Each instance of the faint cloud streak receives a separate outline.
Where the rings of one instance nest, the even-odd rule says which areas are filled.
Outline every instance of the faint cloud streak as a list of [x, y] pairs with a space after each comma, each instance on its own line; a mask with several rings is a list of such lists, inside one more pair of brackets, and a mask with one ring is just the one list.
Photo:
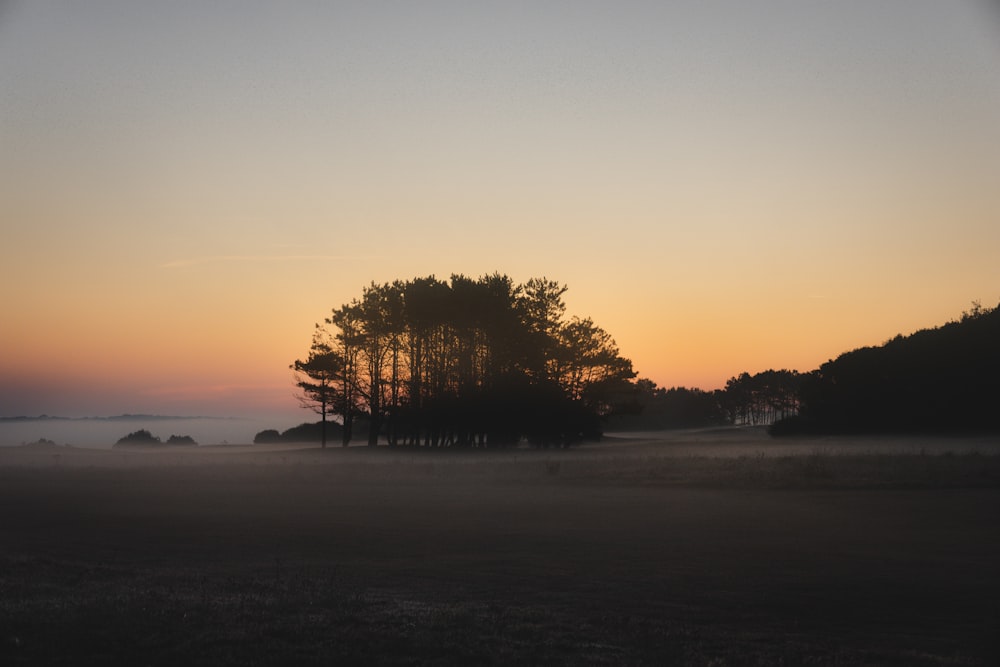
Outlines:
[[344, 261], [371, 260], [372, 256], [350, 255], [303, 255], [217, 255], [182, 259], [172, 260], [161, 264], [159, 268], [168, 269], [184, 268], [197, 265], [213, 263], [244, 262], [249, 263], [270, 263], [304, 261]]

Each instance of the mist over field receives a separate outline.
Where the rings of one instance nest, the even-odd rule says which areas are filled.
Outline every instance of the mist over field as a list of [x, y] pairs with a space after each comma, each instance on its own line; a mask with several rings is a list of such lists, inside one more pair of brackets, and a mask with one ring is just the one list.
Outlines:
[[188, 435], [201, 445], [234, 444], [249, 444], [253, 442], [254, 435], [262, 430], [272, 428], [284, 430], [301, 422], [284, 415], [251, 417], [131, 417], [101, 418], [0, 420], [0, 446], [15, 446], [44, 439], [63, 445], [91, 448], [110, 448], [121, 438], [134, 431], [144, 429], [165, 441], [172, 435]]
[[[812, 454], [883, 454], [1000, 453], [1000, 437], [911, 437], [907, 436], [859, 437], [810, 437], [788, 440], [776, 440], [767, 436], [764, 427], [723, 427], [664, 431], [607, 432], [601, 441], [576, 448], [575, 452], [584, 456], [614, 453], [629, 457], [650, 455], [675, 457], [698, 456], [717, 457], [762, 456], [788, 456]], [[272, 417], [198, 417], [38, 419], [0, 421], [0, 447], [15, 447], [47, 440], [59, 445], [91, 449], [109, 449], [124, 435], [144, 428], [165, 442], [172, 435], [190, 435], [200, 446], [225, 445], [251, 445], [256, 434], [266, 429], [284, 430], [300, 423], [286, 416], [276, 415]], [[477, 452], [470, 455], [477, 461], [489, 457]], [[358, 439], [351, 447], [360, 447], [365, 443]], [[315, 445], [304, 443], [293, 448], [311, 447]], [[256, 450], [274, 449], [257, 445]], [[569, 451], [564, 457], [574, 457]]]
[[412, 664], [681, 665], [809, 664], [938, 666], [996, 664], [1000, 546], [995, 517], [1000, 501], [1000, 439], [994, 437], [832, 437], [771, 440], [760, 427], [631, 434], [567, 450], [511, 449], [480, 452], [379, 447], [327, 448], [299, 445], [127, 449], [12, 447], [0, 449], [0, 660], [4, 664]]

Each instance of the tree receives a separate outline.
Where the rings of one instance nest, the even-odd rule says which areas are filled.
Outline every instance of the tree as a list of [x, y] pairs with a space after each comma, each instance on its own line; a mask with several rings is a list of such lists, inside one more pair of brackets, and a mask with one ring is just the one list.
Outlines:
[[543, 277], [530, 279], [523, 287], [523, 294], [518, 303], [522, 310], [524, 322], [532, 338], [529, 349], [532, 353], [528, 360], [528, 372], [538, 378], [554, 378], [558, 372], [557, 350], [559, 333], [566, 307], [562, 297], [568, 289], [565, 285]]
[[322, 447], [325, 448], [327, 443], [326, 430], [327, 418], [339, 396], [338, 383], [344, 372], [343, 360], [331, 346], [326, 332], [317, 325], [309, 355], [305, 361], [297, 360], [290, 366], [296, 376], [296, 385], [301, 391], [299, 399], [301, 405], [320, 414], [322, 427], [321, 436]]
[[552, 365], [555, 379], [573, 400], [580, 400], [600, 414], [607, 414], [612, 410], [611, 396], [636, 375], [629, 360], [621, 357], [618, 349], [610, 334], [594, 324], [591, 319], [575, 317], [558, 327]]
[[[358, 349], [361, 362], [360, 373], [356, 373], [356, 385], [360, 394], [367, 402], [371, 427], [367, 444], [374, 447], [390, 407], [398, 407], [400, 336], [402, 332], [402, 305], [399, 285], [378, 285], [373, 283], [364, 289], [361, 300], [351, 303], [355, 312], [357, 325], [353, 332], [354, 343]], [[392, 406], [394, 400], [398, 405]]]
[[[342, 416], [342, 446], [347, 447], [353, 435], [355, 417], [359, 414], [361, 398], [358, 387], [359, 359], [361, 353], [359, 312], [355, 302], [334, 310], [331, 316], [325, 320], [325, 327], [317, 325], [317, 329], [322, 329], [327, 340], [331, 340], [330, 347], [339, 360], [340, 371], [335, 380], [335, 393], [332, 413]], [[337, 333], [331, 336], [327, 327], [336, 327]]]

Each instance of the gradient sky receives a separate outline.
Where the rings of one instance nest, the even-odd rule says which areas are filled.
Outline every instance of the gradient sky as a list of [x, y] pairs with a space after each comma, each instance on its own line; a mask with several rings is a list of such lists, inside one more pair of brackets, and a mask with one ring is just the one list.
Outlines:
[[641, 374], [665, 386], [720, 387], [732, 375], [775, 367], [809, 370], [841, 352], [957, 318], [975, 300], [995, 306], [1000, 293], [1000, 9], [986, 1], [726, 2], [132, 2], [0, 2], [0, 414], [298, 414], [288, 363], [306, 354], [313, 325], [373, 281], [428, 275], [507, 273], [519, 281], [543, 275], [569, 284], [568, 311], [592, 318], [610, 332]]

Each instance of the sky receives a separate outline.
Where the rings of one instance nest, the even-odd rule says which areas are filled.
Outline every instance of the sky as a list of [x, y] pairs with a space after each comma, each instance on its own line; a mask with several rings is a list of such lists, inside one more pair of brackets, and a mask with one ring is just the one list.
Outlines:
[[843, 352], [954, 319], [976, 299], [990, 307], [1000, 300], [1000, 9], [986, 0], [643, 2], [545, 1], [521, 2], [178, 2], [0, 0], [0, 415], [59, 414], [279, 415], [300, 422], [289, 363], [306, 355], [314, 325], [371, 283], [430, 275], [506, 273], [519, 282], [540, 275], [566, 283], [568, 313], [591, 317], [612, 335], [640, 374], [663, 386], [722, 387], [730, 376], [776, 367], [809, 371]]

